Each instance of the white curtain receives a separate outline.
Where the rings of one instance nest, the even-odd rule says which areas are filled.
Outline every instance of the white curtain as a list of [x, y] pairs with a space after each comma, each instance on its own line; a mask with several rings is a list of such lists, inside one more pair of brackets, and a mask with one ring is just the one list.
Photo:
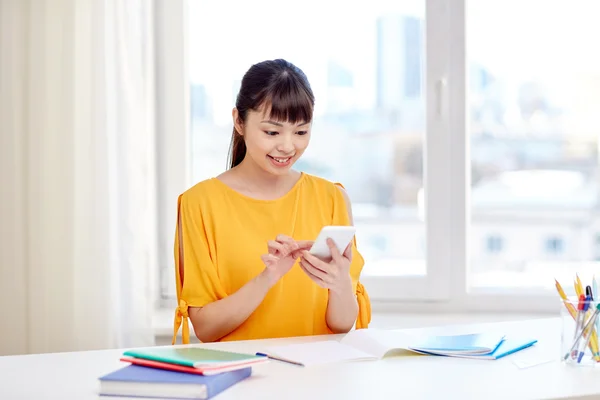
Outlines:
[[157, 270], [156, 138], [154, 122], [154, 63], [153, 2], [143, 0], [0, 0], [0, 333], [0, 354], [36, 353], [153, 345], [154, 341], [152, 326]]

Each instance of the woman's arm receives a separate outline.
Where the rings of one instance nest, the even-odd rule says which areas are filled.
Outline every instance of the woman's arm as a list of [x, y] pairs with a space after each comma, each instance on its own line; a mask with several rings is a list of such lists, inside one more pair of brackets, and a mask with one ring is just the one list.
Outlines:
[[274, 285], [273, 278], [269, 276], [269, 272], [266, 270], [260, 274], [231, 295], [202, 307], [189, 307], [189, 316], [197, 338], [202, 342], [212, 342], [217, 340], [230, 333], [242, 324], [255, 310], [261, 304], [269, 289]]
[[[344, 281], [335, 289], [329, 289], [329, 298], [326, 313], [326, 322], [330, 329], [335, 333], [345, 333], [350, 331], [355, 324], [358, 313], [358, 303], [354, 292], [350, 275], [348, 270], [348, 274], [343, 275]], [[338, 188], [342, 193], [345, 201], [349, 216], [350, 224], [353, 225], [353, 218], [350, 199], [345, 190], [338, 186]], [[348, 250], [349, 254], [344, 254], [347, 258], [351, 260], [351, 244]]]
[[335, 333], [346, 333], [350, 331], [354, 325], [358, 314], [358, 303], [353, 288], [352, 283], [350, 278], [348, 278], [348, 282], [342, 285], [337, 289], [329, 289], [329, 296], [326, 314], [326, 321], [329, 328]]
[[[327, 242], [332, 256], [330, 261], [323, 260], [311, 254], [307, 251], [303, 251], [300, 262], [300, 266], [304, 271], [315, 283], [324, 288], [328, 289], [328, 302], [326, 312], [326, 322], [329, 328], [335, 333], [344, 333], [350, 331], [355, 324], [359, 309], [357, 299], [353, 287], [352, 278], [350, 274], [350, 267], [352, 260], [352, 242], [347, 246], [343, 254], [339, 252], [333, 241], [329, 238]], [[350, 223], [353, 224], [349, 200], [344, 190], [340, 188], [344, 196], [349, 214]]]
[[307, 251], [303, 251], [300, 263], [300, 266], [309, 277], [321, 287], [328, 289], [328, 303], [326, 313], [326, 322], [330, 329], [335, 333], [344, 333], [351, 330], [356, 320], [358, 313], [358, 303], [353, 288], [352, 279], [349, 272], [352, 256], [352, 242], [348, 245], [343, 254], [340, 254], [339, 251], [332, 240], [328, 238], [327, 243], [332, 255], [331, 261], [327, 262], [311, 254]]
[[260, 256], [266, 268], [257, 276], [231, 295], [201, 307], [190, 307], [188, 313], [198, 339], [203, 342], [210, 342], [215, 341], [230, 333], [241, 325], [256, 309], [261, 303], [270, 289], [291, 269], [302, 250], [310, 247], [312, 242], [297, 242], [286, 235], [278, 235], [276, 239], [267, 243], [269, 254]]

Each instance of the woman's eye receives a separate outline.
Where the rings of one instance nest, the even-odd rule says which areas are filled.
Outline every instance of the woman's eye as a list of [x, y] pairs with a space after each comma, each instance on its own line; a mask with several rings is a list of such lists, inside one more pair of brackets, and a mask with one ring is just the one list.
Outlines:
[[298, 131], [297, 134], [299, 135], [303, 135], [307, 134], [307, 131]]
[[266, 134], [270, 136], [273, 136], [278, 134], [278, 132], [274, 131], [265, 131]]

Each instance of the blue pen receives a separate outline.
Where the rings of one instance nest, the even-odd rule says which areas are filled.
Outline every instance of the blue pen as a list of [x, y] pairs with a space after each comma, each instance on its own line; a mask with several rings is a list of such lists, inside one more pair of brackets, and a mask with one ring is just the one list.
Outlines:
[[[599, 298], [598, 297], [598, 293], [597, 282], [594, 274], [592, 281], [592, 292], [595, 299]], [[600, 318], [597, 318], [595, 323], [597, 332], [600, 332]]]

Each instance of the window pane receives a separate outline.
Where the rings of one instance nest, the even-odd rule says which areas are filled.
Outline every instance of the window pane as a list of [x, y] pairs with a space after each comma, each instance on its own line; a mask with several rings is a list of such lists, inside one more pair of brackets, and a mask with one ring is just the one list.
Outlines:
[[359, 247], [368, 262], [363, 274], [390, 275], [425, 275], [425, 232], [423, 204], [423, 142], [425, 125], [424, 78], [424, 0], [400, 2], [374, 1], [350, 7], [341, 2], [304, 3], [292, 12], [284, 12], [279, 2], [268, 0], [249, 2], [190, 0], [189, 46], [191, 109], [192, 178], [194, 182], [218, 175], [226, 168], [227, 153], [232, 129], [231, 113], [243, 74], [254, 63], [267, 59], [284, 58], [300, 67], [308, 76], [316, 97], [316, 105], [311, 144], [295, 168], [344, 184], [352, 200]]
[[471, 193], [471, 287], [553, 287], [555, 277], [570, 291], [576, 273], [589, 279], [594, 272], [600, 271], [599, 254], [598, 192], [599, 188], [598, 149], [600, 97], [600, 53], [595, 50], [600, 31], [597, 21], [600, 5], [599, 1], [483, 0], [468, 2], [468, 49], [472, 188]]

